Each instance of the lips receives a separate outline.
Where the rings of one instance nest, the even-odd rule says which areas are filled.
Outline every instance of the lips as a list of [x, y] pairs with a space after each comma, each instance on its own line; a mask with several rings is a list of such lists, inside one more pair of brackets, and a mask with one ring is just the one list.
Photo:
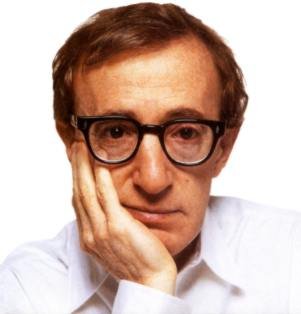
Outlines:
[[179, 209], [172, 209], [150, 208], [141, 207], [129, 206], [124, 206], [131, 215], [136, 219], [145, 224], [163, 224], [172, 220], [181, 213]]

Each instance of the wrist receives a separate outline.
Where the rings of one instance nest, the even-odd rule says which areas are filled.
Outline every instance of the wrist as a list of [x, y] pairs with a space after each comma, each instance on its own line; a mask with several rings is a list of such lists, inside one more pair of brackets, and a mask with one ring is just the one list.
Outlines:
[[142, 284], [149, 287], [159, 290], [168, 294], [174, 295], [175, 291], [177, 272], [176, 266], [171, 268], [163, 272], [152, 275], [145, 279], [140, 283]]

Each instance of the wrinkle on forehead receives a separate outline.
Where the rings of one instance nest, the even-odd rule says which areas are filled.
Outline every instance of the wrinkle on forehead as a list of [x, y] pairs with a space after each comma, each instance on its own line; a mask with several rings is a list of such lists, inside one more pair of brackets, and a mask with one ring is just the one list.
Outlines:
[[218, 101], [220, 97], [220, 82], [218, 74], [211, 55], [207, 48], [196, 39], [190, 37], [172, 41], [165, 48], [148, 50], [141, 52], [124, 52], [112, 57], [101, 65], [96, 65], [83, 72], [81, 71], [75, 71], [74, 82], [75, 100], [76, 106], [86, 112], [95, 111], [95, 107], [102, 105], [116, 106], [121, 102], [130, 105], [133, 99], [135, 104], [140, 103], [144, 106], [151, 104], [157, 101], [156, 97], [160, 94], [160, 101], [163, 105], [164, 102], [170, 103], [174, 100], [190, 98], [191, 94], [197, 90], [202, 94], [203, 98], [210, 102]]

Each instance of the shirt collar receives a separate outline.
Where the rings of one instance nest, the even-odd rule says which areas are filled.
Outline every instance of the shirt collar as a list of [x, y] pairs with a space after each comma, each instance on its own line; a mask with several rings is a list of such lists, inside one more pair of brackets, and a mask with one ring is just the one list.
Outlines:
[[221, 221], [219, 211], [209, 204], [205, 216], [201, 231], [201, 246], [199, 261], [203, 260], [211, 270], [219, 277], [239, 289], [244, 290], [245, 285], [243, 272], [235, 260], [235, 257], [230, 247], [227, 243], [227, 239], [231, 236], [227, 225]]
[[108, 274], [100, 264], [95, 261], [87, 254], [80, 248], [78, 230], [75, 222], [71, 232], [71, 237], [68, 250], [69, 260], [69, 270], [68, 274], [69, 278], [70, 304], [70, 312], [72, 313], [85, 303], [89, 299], [94, 295], [105, 280], [107, 278]]

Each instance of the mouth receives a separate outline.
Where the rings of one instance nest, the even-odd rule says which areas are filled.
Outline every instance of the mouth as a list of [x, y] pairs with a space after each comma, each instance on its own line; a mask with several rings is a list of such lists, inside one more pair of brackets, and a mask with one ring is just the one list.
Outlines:
[[172, 209], [150, 208], [138, 207], [130, 206], [124, 206], [125, 208], [134, 218], [147, 225], [154, 224], [164, 224], [170, 222], [174, 219], [180, 214], [180, 210], [178, 209]]

